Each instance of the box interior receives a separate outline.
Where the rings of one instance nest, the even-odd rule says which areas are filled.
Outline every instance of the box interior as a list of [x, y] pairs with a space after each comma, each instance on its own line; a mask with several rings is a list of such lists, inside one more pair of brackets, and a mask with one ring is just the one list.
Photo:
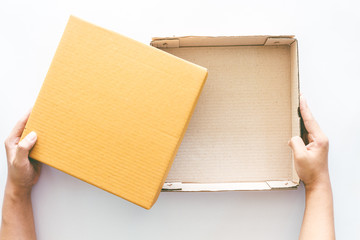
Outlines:
[[287, 144], [289, 139], [295, 135], [300, 135], [298, 109], [298, 84], [297, 43], [295, 39], [290, 36], [271, 37], [267, 36], [220, 38], [193, 37], [154, 39], [152, 45], [176, 56], [207, 68], [208, 72], [208, 79], [201, 94], [191, 120], [166, 181], [164, 189], [197, 191], [206, 190], [236, 190], [284, 188], [297, 186], [299, 180], [294, 169], [291, 151]]

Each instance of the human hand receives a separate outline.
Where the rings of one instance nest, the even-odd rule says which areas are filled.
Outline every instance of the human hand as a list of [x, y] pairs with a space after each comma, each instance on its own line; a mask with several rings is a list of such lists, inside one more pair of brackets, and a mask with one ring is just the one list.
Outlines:
[[28, 156], [30, 151], [36, 143], [37, 137], [36, 133], [34, 132], [29, 133], [21, 142], [20, 138], [30, 114], [30, 111], [20, 119], [15, 126], [8, 137], [5, 141], [5, 145], [7, 157], [8, 171], [8, 175], [6, 188], [11, 188], [11, 191], [18, 195], [23, 196], [29, 196], [31, 192], [32, 186], [37, 182], [40, 175], [41, 167], [41, 163], [31, 159], [30, 160]]
[[327, 137], [322, 131], [312, 115], [304, 97], [300, 95], [300, 111], [306, 129], [308, 133], [305, 140], [308, 140], [309, 144], [305, 145], [303, 139], [298, 136], [293, 137], [289, 142], [289, 145], [293, 151], [296, 170], [300, 178], [304, 183], [307, 190], [325, 184], [329, 185], [330, 183], [328, 169], [328, 158], [329, 142]]

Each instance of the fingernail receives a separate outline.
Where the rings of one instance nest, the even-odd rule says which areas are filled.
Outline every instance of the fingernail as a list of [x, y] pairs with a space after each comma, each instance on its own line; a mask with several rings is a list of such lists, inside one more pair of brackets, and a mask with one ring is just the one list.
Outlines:
[[35, 140], [37, 135], [36, 134], [34, 131], [30, 132], [26, 137], [26, 139], [30, 141], [34, 141]]

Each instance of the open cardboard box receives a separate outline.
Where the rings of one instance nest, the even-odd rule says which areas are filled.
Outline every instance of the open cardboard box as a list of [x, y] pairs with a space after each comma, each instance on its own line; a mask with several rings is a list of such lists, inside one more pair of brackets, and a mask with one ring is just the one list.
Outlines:
[[291, 151], [287, 144], [289, 139], [293, 136], [300, 135], [300, 119], [298, 114], [299, 94], [298, 61], [297, 40], [292, 36], [242, 36], [238, 37], [188, 37], [154, 38], [151, 45], [183, 59], [195, 63], [208, 69], [208, 78], [180, 147], [162, 191], [216, 191], [239, 190], [264, 190], [293, 188], [298, 186], [299, 180], [295, 170]]
[[207, 37], [156, 38], [151, 42], [157, 49], [71, 16], [69, 20], [21, 138], [33, 130], [38, 134], [38, 140], [31, 152], [30, 157], [148, 209], [156, 202], [161, 189], [179, 191], [259, 190], [297, 187], [299, 179], [294, 170], [292, 155], [287, 143], [291, 136], [300, 134], [299, 117], [297, 111], [299, 102], [298, 79], [297, 43], [293, 36]]

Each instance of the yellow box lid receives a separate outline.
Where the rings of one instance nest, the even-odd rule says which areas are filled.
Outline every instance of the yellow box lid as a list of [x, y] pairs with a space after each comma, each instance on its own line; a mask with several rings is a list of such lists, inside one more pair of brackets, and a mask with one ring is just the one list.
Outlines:
[[96, 26], [71, 16], [56, 52], [25, 129], [22, 137], [34, 130], [38, 135], [38, 141], [31, 152], [30, 157], [60, 170], [145, 208], [150, 209], [157, 199], [187, 127], [199, 96], [207, 77], [206, 69], [134, 40]]

